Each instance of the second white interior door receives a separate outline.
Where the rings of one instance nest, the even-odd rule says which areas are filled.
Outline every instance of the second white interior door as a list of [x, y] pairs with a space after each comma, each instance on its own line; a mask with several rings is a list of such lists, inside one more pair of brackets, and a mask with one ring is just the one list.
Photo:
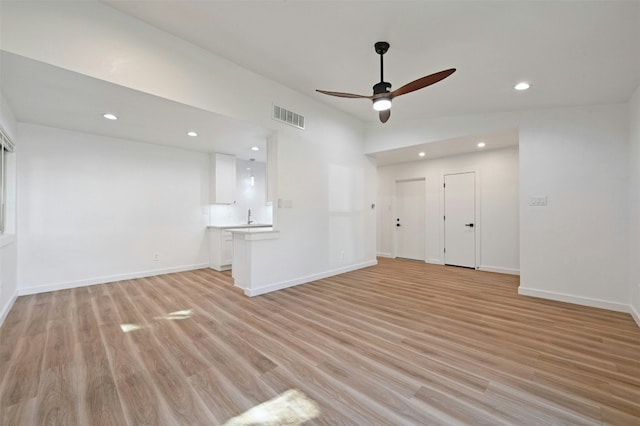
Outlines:
[[444, 189], [445, 193], [444, 210], [445, 216], [444, 220], [445, 258], [445, 264], [466, 267], [475, 268], [476, 225], [475, 220], [475, 172], [451, 174], [444, 176], [445, 185]]
[[396, 256], [399, 257], [418, 260], [425, 260], [425, 179], [418, 180], [396, 181], [396, 215], [394, 224], [396, 235]]

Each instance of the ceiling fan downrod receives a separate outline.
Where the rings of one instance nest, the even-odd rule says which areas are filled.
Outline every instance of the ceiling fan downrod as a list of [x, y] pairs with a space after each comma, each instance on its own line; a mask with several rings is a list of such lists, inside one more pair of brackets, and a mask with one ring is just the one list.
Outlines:
[[384, 81], [384, 71], [383, 56], [388, 50], [390, 46], [388, 42], [380, 41], [382, 42], [376, 42], [374, 46], [376, 51], [380, 56], [380, 82], [373, 86], [374, 94], [375, 95], [384, 93], [388, 93], [391, 87], [390, 83]]

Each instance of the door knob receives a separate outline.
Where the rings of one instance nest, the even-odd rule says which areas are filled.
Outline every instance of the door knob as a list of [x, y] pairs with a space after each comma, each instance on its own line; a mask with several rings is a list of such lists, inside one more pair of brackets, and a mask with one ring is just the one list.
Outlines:
[[474, 226], [474, 224], [472, 223], [468, 223], [470, 224], [465, 224], [465, 226], [473, 228]]

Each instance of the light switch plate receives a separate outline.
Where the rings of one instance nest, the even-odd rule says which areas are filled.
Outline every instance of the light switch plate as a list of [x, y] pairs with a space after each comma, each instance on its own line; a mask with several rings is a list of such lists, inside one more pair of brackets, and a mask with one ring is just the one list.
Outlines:
[[548, 197], [546, 196], [531, 196], [529, 200], [529, 206], [534, 206], [538, 207], [547, 206], [548, 204]]

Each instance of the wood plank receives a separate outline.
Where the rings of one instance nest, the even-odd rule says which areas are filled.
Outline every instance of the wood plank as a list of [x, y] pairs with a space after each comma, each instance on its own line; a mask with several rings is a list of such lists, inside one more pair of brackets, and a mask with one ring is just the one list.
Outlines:
[[2, 407], [23, 403], [37, 396], [42, 368], [42, 360], [45, 354], [46, 334], [42, 333], [34, 336], [25, 336], [17, 347], [19, 351], [16, 356], [11, 358], [11, 362], [6, 365], [7, 370], [2, 387], [1, 404]]
[[76, 403], [78, 396], [77, 390], [75, 384], [76, 379], [73, 375], [74, 370], [72, 366], [68, 364], [60, 364], [47, 368], [43, 373], [38, 392], [41, 396], [38, 400], [37, 413], [37, 424], [48, 425], [72, 425], [79, 424]]

